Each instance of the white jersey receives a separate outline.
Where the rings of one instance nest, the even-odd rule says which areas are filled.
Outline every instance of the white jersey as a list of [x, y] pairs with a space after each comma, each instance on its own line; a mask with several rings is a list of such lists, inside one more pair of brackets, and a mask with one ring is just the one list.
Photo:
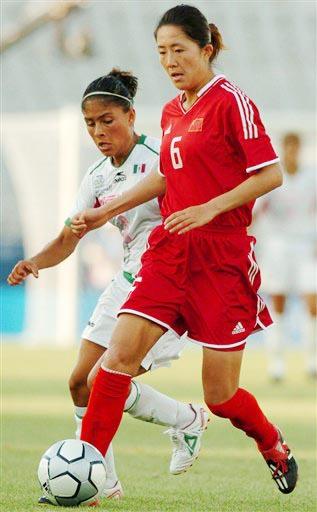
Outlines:
[[268, 236], [284, 237], [298, 243], [309, 241], [313, 241], [316, 236], [316, 186], [315, 175], [312, 170], [300, 169], [296, 174], [292, 175], [285, 172], [283, 186], [273, 191], [268, 195], [263, 197], [257, 206], [257, 210], [262, 210], [264, 215], [265, 227], [267, 227]]
[[[111, 157], [104, 157], [93, 164], [88, 170], [82, 182], [74, 205], [69, 216], [71, 217], [87, 208], [102, 206], [135, 185], [152, 171], [158, 167], [158, 158], [160, 143], [158, 139], [142, 135], [120, 168], [113, 166]], [[110, 222], [119, 229], [123, 239], [124, 258], [122, 267], [123, 271], [134, 276], [139, 269], [141, 256], [145, 249], [148, 237], [153, 228], [162, 222], [159, 206], [157, 198], [152, 200], [115, 217]]]

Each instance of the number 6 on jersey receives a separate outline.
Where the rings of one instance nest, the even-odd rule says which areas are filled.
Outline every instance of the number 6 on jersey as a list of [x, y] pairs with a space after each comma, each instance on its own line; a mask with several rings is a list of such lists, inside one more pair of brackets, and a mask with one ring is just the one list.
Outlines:
[[179, 169], [183, 167], [183, 164], [180, 152], [180, 148], [176, 147], [176, 143], [180, 142], [182, 138], [182, 136], [177, 136], [179, 137], [174, 137], [171, 142], [170, 151], [172, 163], [174, 169]]

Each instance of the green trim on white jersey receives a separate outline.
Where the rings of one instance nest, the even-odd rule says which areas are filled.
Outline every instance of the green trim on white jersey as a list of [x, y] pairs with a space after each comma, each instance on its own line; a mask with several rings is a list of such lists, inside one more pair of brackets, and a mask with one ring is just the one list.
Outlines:
[[[156, 169], [158, 165], [158, 155], [160, 147], [160, 141], [156, 138], [141, 135], [124, 162], [119, 167], [115, 167], [109, 157], [97, 161], [88, 170], [80, 186], [75, 203], [67, 216], [71, 218], [78, 213], [86, 209], [105, 204], [117, 197], [134, 186]], [[116, 216], [109, 221], [113, 225], [118, 228], [122, 236], [123, 254], [122, 270], [135, 276], [140, 267], [141, 256], [146, 248], [148, 237], [153, 228], [162, 222], [157, 198]]]
[[99, 161], [97, 163], [89, 173], [90, 175], [97, 169], [106, 161], [108, 157], [104, 157], [106, 158], [103, 158]]
[[142, 134], [137, 142], [137, 144], [139, 144], [143, 145], [157, 155], [159, 155], [159, 152], [158, 152], [153, 148], [144, 143], [147, 137], [146, 135]]

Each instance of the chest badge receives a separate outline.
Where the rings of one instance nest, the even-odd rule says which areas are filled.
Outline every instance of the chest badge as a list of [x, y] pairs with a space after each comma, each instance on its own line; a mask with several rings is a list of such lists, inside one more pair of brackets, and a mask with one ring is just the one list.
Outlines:
[[188, 132], [201, 132], [203, 128], [203, 124], [204, 118], [197, 118], [193, 120], [189, 127]]

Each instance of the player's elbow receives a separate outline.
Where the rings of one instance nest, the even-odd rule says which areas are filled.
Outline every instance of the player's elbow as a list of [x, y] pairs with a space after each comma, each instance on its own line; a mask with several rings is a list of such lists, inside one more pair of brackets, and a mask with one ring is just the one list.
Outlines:
[[263, 176], [265, 176], [267, 181], [267, 192], [271, 191], [279, 187], [283, 184], [283, 175], [282, 170], [280, 164], [275, 164], [271, 165], [265, 169], [263, 169]]
[[275, 170], [274, 177], [274, 181], [275, 187], [273, 188], [277, 188], [281, 186], [282, 186], [283, 182], [283, 174], [282, 169], [280, 165], [277, 165]]

